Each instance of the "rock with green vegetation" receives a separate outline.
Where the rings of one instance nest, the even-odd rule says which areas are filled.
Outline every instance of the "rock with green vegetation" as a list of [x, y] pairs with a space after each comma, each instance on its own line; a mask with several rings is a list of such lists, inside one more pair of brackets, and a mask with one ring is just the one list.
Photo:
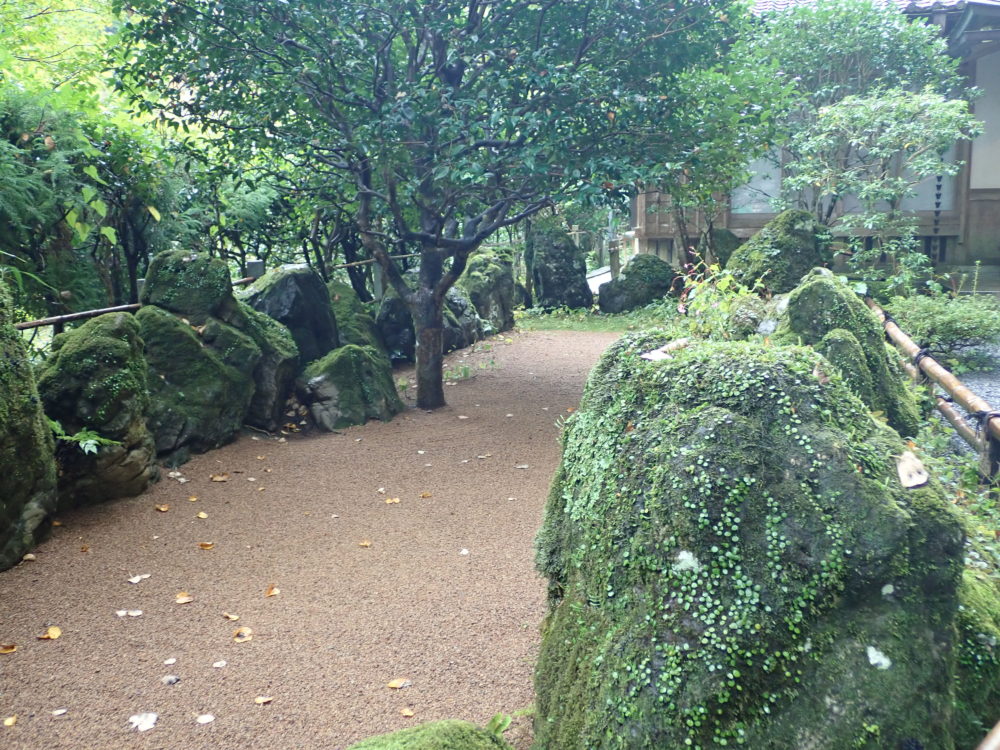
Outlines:
[[515, 306], [526, 309], [533, 307], [533, 301], [531, 293], [525, 285], [519, 282], [515, 283]]
[[824, 265], [827, 259], [825, 249], [825, 229], [817, 223], [810, 213], [802, 210], [789, 210], [780, 214], [762, 228], [760, 232], [735, 250], [725, 266], [738, 282], [746, 286], [775, 293], [785, 293], [794, 288], [805, 274], [815, 267]]
[[[156, 306], [150, 305], [141, 308], [136, 315], [141, 337], [145, 343], [150, 397], [149, 429], [153, 434], [158, 454], [181, 462], [191, 450], [202, 452], [219, 446], [234, 438], [243, 423], [254, 393], [253, 370], [261, 359], [261, 352], [250, 337], [213, 319], [203, 327], [194, 327], [180, 318]], [[211, 334], [214, 345], [224, 347], [221, 351], [203, 341], [204, 334]]]
[[458, 283], [467, 294], [475, 306], [479, 316], [484, 322], [484, 330], [486, 334], [493, 334], [509, 330], [514, 327], [514, 310], [516, 298], [516, 292], [513, 271], [513, 266], [509, 253], [480, 251], [470, 260], [467, 270]]
[[141, 494], [158, 475], [154, 442], [146, 423], [150, 404], [147, 389], [147, 370], [138, 323], [132, 315], [120, 312], [107, 314], [89, 320], [79, 327], [56, 336], [52, 343], [51, 354], [39, 370], [38, 388], [48, 417], [57, 421], [68, 436], [87, 430], [118, 444], [99, 445], [96, 453], [85, 453], [77, 443], [61, 441], [57, 451], [60, 503], [63, 507]]
[[293, 391], [295, 379], [299, 369], [299, 358], [298, 349], [289, 330], [280, 322], [240, 302], [241, 315], [233, 318], [258, 347], [261, 355], [253, 369], [254, 391], [244, 421], [249, 425], [271, 431], [276, 430], [283, 421], [286, 401]]
[[722, 228], [713, 228], [711, 232], [711, 244], [710, 253], [704, 238], [699, 247], [699, 252], [703, 258], [724, 268], [735, 251], [740, 245], [740, 239], [730, 230]]
[[[789, 296], [785, 316], [779, 324], [774, 336], [774, 341], [806, 344], [832, 354], [848, 385], [875, 412], [879, 412], [903, 436], [916, 436], [920, 426], [920, 412], [913, 394], [896, 371], [885, 347], [883, 330], [877, 318], [847, 284], [825, 269], [814, 269]], [[838, 328], [855, 339], [864, 357], [853, 362], [849, 358], [850, 342], [840, 333], [823, 343], [825, 338]]]
[[956, 748], [953, 686], [963, 532], [937, 483], [906, 490], [897, 477], [896, 459], [905, 447], [896, 433], [876, 420], [815, 351], [805, 347], [697, 342], [652, 362], [639, 357], [670, 340], [663, 332], [627, 335], [606, 353], [590, 377], [580, 409], [566, 422], [562, 456], [538, 539], [538, 566], [549, 579], [550, 606], [536, 671], [536, 750], [577, 750], [743, 746], [778, 750], [866, 748]]
[[56, 475], [53, 435], [43, 411], [29, 357], [21, 336], [13, 327], [13, 305], [7, 289], [0, 282], [0, 466], [4, 467], [0, 475], [0, 571], [13, 566], [35, 545], [45, 528], [44, 522], [57, 506]]
[[385, 353], [386, 349], [369, 306], [362, 302], [350, 284], [335, 280], [327, 283], [341, 340], [345, 344], [354, 344], [358, 346], [370, 346]]
[[465, 348], [472, 345], [484, 337], [484, 322], [480, 317], [476, 308], [467, 294], [461, 287], [453, 286], [446, 292], [444, 309], [445, 325], [443, 344], [445, 352]]
[[[376, 317], [376, 326], [390, 358], [393, 363], [414, 362], [416, 340], [411, 312], [394, 290], [390, 289], [380, 303]], [[482, 339], [484, 334], [484, 324], [468, 295], [459, 287], [452, 287], [446, 292], [443, 310], [443, 346], [445, 353], [467, 347]]]
[[603, 313], [612, 314], [630, 311], [662, 298], [670, 292], [677, 273], [670, 265], [655, 255], [647, 254], [638, 254], [630, 260], [617, 278], [600, 285], [598, 295], [599, 308]]
[[240, 294], [241, 298], [253, 308], [278, 321], [288, 328], [297, 346], [302, 364], [319, 359], [340, 345], [340, 339], [329, 292], [321, 277], [312, 269], [304, 264], [284, 267], [266, 274]]
[[442, 720], [367, 739], [350, 746], [347, 750], [510, 750], [510, 746], [495, 734], [465, 721], [455, 720]]
[[171, 251], [157, 254], [150, 264], [140, 300], [143, 305], [154, 305], [184, 318], [193, 325], [203, 325], [209, 316], [225, 319], [236, 307], [233, 296], [229, 269], [223, 261], [210, 257], [205, 253], [198, 254], [185, 251]]
[[528, 272], [531, 276], [535, 305], [543, 309], [568, 308], [590, 308], [593, 304], [593, 295], [587, 282], [585, 253], [574, 243], [560, 217], [541, 217], [534, 220], [526, 235], [525, 259]]
[[301, 399], [308, 407], [317, 426], [330, 431], [353, 425], [363, 424], [373, 417], [387, 422], [404, 408], [395, 387], [389, 362], [383, 354], [371, 347], [362, 347], [349, 344], [335, 350], [307, 367], [300, 380]]
[[1000, 570], [986, 562], [989, 556], [979, 552], [968, 542], [966, 553], [969, 565], [963, 576], [959, 592], [957, 667], [955, 685], [956, 701], [956, 749], [977, 747], [996, 722], [1000, 703], [1000, 582]]

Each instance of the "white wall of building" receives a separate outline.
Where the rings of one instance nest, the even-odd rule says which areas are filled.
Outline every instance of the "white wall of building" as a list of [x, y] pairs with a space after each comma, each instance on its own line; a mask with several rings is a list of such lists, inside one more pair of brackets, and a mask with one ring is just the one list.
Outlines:
[[976, 64], [976, 85], [982, 90], [982, 94], [974, 103], [976, 114], [985, 124], [984, 132], [972, 142], [970, 181], [970, 189], [1000, 189], [1000, 53], [994, 53], [978, 60]]

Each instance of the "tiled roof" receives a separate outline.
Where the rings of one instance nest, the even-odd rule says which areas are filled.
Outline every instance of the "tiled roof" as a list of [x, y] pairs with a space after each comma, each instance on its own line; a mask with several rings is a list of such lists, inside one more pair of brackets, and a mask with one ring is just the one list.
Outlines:
[[[916, 13], [931, 12], [937, 10], [959, 10], [965, 7], [967, 0], [883, 0], [883, 2], [897, 5], [902, 12]], [[752, 11], [756, 14], [783, 10], [793, 7], [810, 3], [813, 0], [755, 0]], [[993, 5], [999, 3], [988, 1], [984, 2], [980, 0], [977, 4], [984, 4]]]

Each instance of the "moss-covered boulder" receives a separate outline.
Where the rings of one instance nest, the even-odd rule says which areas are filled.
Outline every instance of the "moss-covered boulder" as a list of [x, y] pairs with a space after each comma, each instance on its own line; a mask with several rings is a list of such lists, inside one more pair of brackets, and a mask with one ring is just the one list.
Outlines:
[[255, 309], [278, 321], [288, 328], [297, 346], [302, 363], [308, 363], [320, 358], [341, 344], [329, 292], [321, 277], [307, 265], [284, 267], [266, 274], [240, 294], [241, 299]]
[[[376, 326], [390, 358], [395, 363], [414, 362], [416, 340], [411, 313], [401, 298], [391, 288], [379, 304], [376, 320]], [[484, 335], [484, 323], [468, 295], [460, 287], [452, 287], [446, 292], [443, 310], [444, 331], [443, 336], [443, 350], [448, 352], [467, 347], [482, 339]], [[407, 273], [408, 281], [416, 282], [416, 273]]]
[[316, 425], [325, 430], [333, 430], [352, 425], [363, 424], [373, 417], [387, 422], [404, 408], [395, 387], [389, 362], [382, 353], [370, 347], [361, 347], [351, 344], [339, 348], [307, 367], [300, 380], [303, 402], [307, 404]]
[[[774, 335], [775, 341], [807, 344], [820, 349], [840, 369], [849, 387], [875, 412], [880, 412], [892, 427], [905, 436], [915, 436], [920, 426], [920, 414], [915, 398], [895, 369], [885, 347], [883, 331], [879, 321], [847, 284], [823, 268], [808, 274], [789, 296], [785, 313]], [[863, 356], [854, 360], [860, 350]]]
[[740, 239], [730, 230], [723, 228], [712, 228], [710, 245], [704, 238], [699, 247], [699, 251], [702, 257], [713, 263], [717, 263], [724, 268], [735, 251], [740, 245]]
[[776, 750], [866, 748], [955, 748], [953, 684], [963, 533], [938, 485], [905, 490], [897, 478], [896, 459], [905, 447], [896, 433], [880, 424], [812, 349], [740, 343], [695, 343], [653, 363], [639, 355], [667, 342], [663, 333], [625, 336], [607, 352], [590, 377], [581, 407], [565, 426], [563, 458], [551, 491], [538, 544], [538, 565], [549, 578], [550, 606], [536, 672], [536, 750], [577, 750], [743, 746]]
[[1000, 712], [1000, 569], [986, 562], [987, 554], [979, 555], [971, 545], [967, 548], [968, 568], [964, 573], [959, 592], [957, 667], [955, 683], [956, 729], [956, 748], [972, 748], [977, 746], [994, 725]]
[[140, 494], [158, 476], [153, 438], [146, 425], [149, 402], [147, 387], [147, 369], [137, 321], [128, 313], [110, 313], [89, 320], [79, 327], [54, 337], [50, 356], [39, 371], [38, 387], [47, 416], [59, 422], [66, 433], [71, 435], [88, 429], [120, 444], [100, 446], [96, 454], [87, 455], [75, 444], [61, 444], [57, 452], [61, 506], [87, 503]]
[[514, 325], [514, 316], [513, 312], [516, 302], [516, 293], [512, 262], [508, 253], [479, 251], [469, 262], [467, 270], [459, 280], [459, 284], [468, 295], [484, 323], [484, 332], [489, 335], [512, 329]]
[[0, 282], [0, 466], [4, 467], [0, 475], [0, 570], [11, 567], [37, 542], [47, 516], [55, 510], [57, 499], [53, 436], [42, 409], [31, 364], [21, 336], [12, 326], [12, 303], [6, 288]]
[[510, 750], [510, 746], [492, 733], [468, 722], [456, 720], [444, 720], [421, 725], [385, 735], [370, 738], [350, 746], [347, 750]]
[[738, 282], [752, 288], [758, 288], [775, 293], [784, 293], [793, 289], [810, 269], [824, 265], [827, 260], [824, 241], [825, 229], [817, 223], [810, 213], [802, 210], [789, 210], [780, 214], [762, 228], [760, 232], [735, 250], [725, 266]]
[[234, 316], [233, 321], [249, 336], [260, 351], [260, 357], [252, 371], [254, 391], [244, 420], [246, 424], [266, 430], [275, 430], [282, 424], [286, 401], [293, 391], [295, 379], [299, 369], [300, 360], [297, 346], [289, 330], [279, 322], [240, 302], [240, 316]]
[[676, 271], [667, 263], [655, 255], [647, 254], [640, 254], [633, 257], [627, 264], [618, 278], [600, 285], [598, 295], [599, 308], [604, 313], [619, 313], [642, 307], [668, 294], [677, 275]]
[[225, 263], [206, 254], [197, 254], [184, 251], [170, 251], [156, 255], [150, 264], [140, 300], [143, 305], [154, 305], [186, 319], [193, 325], [203, 325], [209, 316], [225, 319], [236, 307], [232, 292], [230, 273]]
[[[210, 327], [195, 327], [163, 309], [149, 304], [135, 314], [145, 346], [151, 402], [148, 423], [159, 454], [182, 460], [188, 451], [202, 452], [220, 446], [233, 438], [241, 427], [254, 393], [253, 371], [261, 357], [261, 352], [250, 337], [213, 319]], [[207, 333], [220, 351], [202, 339]]]
[[564, 307], [571, 308], [590, 308], [593, 303], [593, 295], [587, 282], [585, 253], [574, 243], [559, 217], [542, 217], [533, 221], [526, 235], [525, 262], [532, 281], [535, 305], [545, 309]]
[[362, 302], [350, 284], [335, 280], [327, 283], [335, 316], [337, 321], [340, 338], [343, 344], [354, 344], [358, 346], [369, 346], [386, 353], [385, 346], [369, 306]]

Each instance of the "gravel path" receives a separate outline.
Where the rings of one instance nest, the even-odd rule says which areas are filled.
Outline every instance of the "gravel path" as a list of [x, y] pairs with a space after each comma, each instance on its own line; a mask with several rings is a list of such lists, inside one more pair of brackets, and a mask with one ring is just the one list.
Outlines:
[[[531, 677], [544, 605], [544, 583], [533, 570], [533, 539], [559, 455], [556, 421], [577, 405], [587, 371], [617, 335], [537, 331], [494, 341], [491, 351], [450, 355], [450, 368], [473, 375], [446, 389], [451, 406], [431, 413], [410, 409], [391, 423], [373, 423], [334, 434], [289, 437], [287, 442], [249, 436], [180, 467], [185, 483], [169, 477], [140, 497], [67, 513], [32, 560], [0, 575], [0, 643], [16, 643], [17, 651], [0, 656], [0, 720], [16, 715], [16, 725], [0, 727], [0, 747], [12, 750], [108, 750], [118, 748], [287, 748], [336, 750], [366, 736], [449, 716], [485, 723], [496, 711], [515, 712], [532, 702]], [[131, 731], [128, 718], [146, 712], [159, 714], [152, 731]], [[252, 628], [252, 641], [234, 642], [237, 627]], [[62, 630], [56, 640], [37, 640], [53, 624]], [[400, 690], [386, 687], [395, 678], [411, 683]]]

